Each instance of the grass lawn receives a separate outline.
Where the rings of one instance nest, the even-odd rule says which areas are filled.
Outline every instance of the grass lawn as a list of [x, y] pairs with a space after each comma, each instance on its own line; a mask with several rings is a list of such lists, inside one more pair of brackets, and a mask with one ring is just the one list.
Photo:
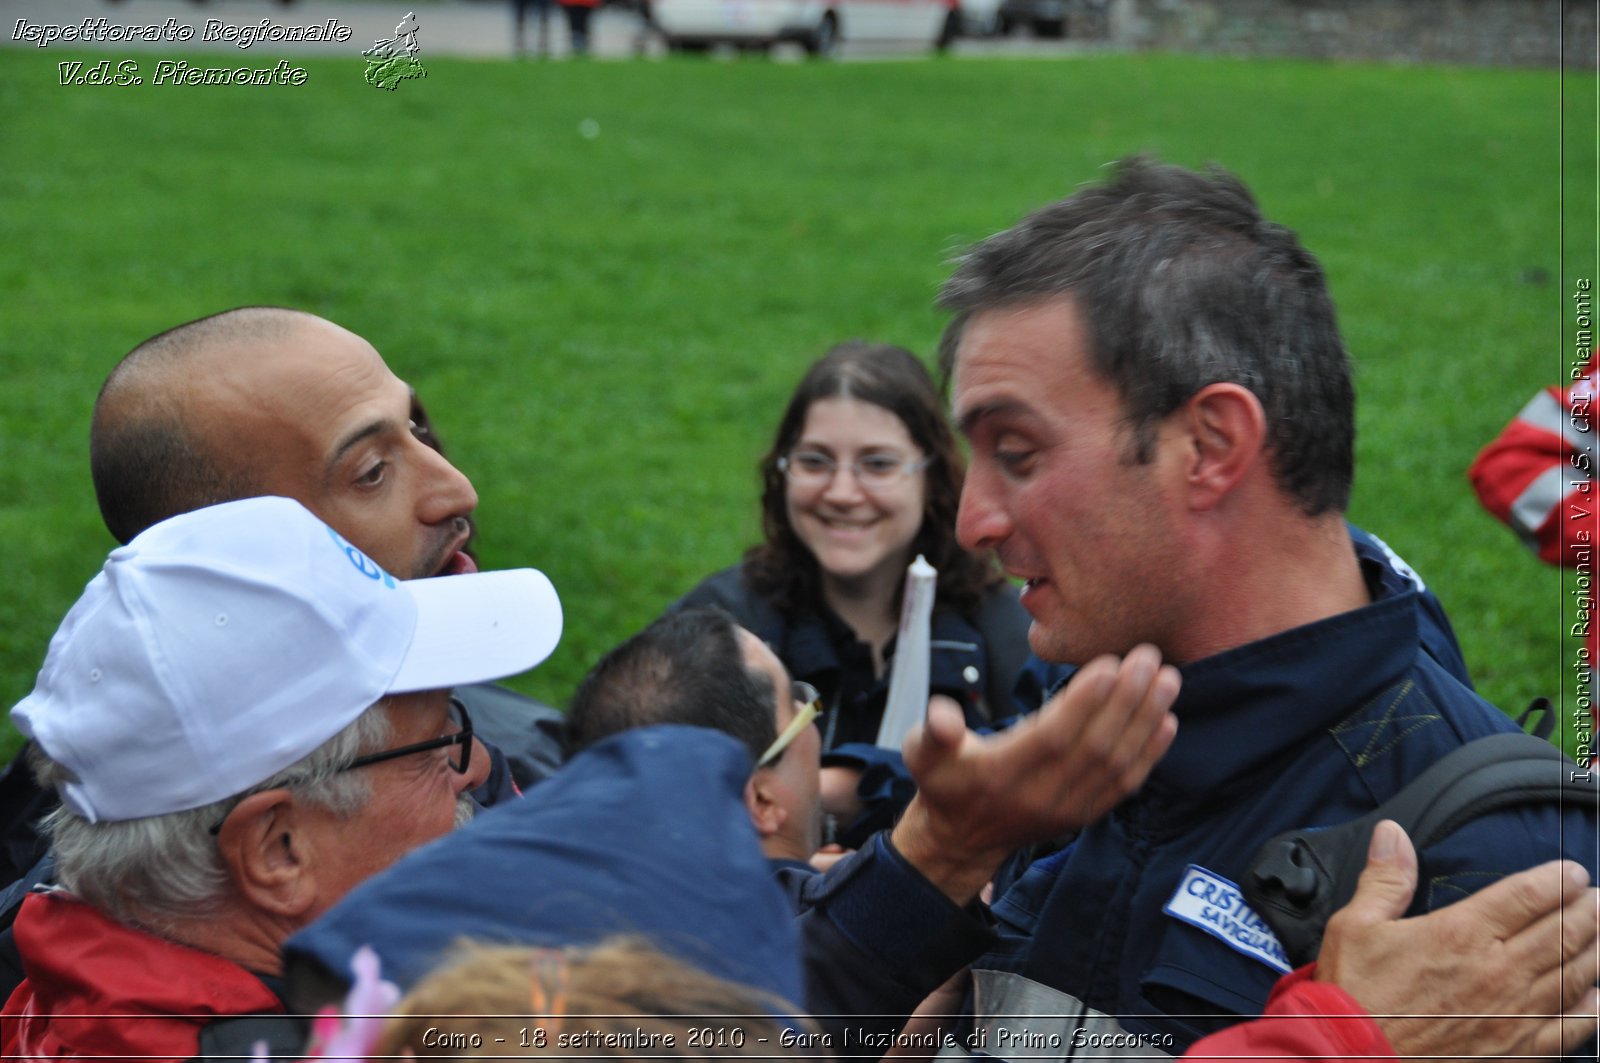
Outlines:
[[943, 320], [931, 304], [951, 252], [1094, 177], [1101, 164], [1138, 149], [1193, 166], [1215, 159], [1246, 178], [1272, 217], [1297, 229], [1327, 267], [1359, 378], [1359, 469], [1352, 519], [1387, 538], [1445, 599], [1484, 694], [1511, 709], [1570, 684], [1570, 578], [1539, 564], [1477, 507], [1463, 473], [1475, 450], [1570, 361], [1574, 278], [1595, 276], [1594, 79], [1552, 73], [1143, 57], [785, 65], [739, 62], [509, 64], [426, 58], [428, 76], [385, 93], [363, 83], [360, 58], [295, 60], [310, 72], [301, 87], [58, 86], [57, 62], [106, 57], [49, 49], [0, 51], [0, 537], [11, 544], [12, 578], [0, 602], [0, 702], [26, 694], [55, 626], [109, 549], [87, 477], [87, 421], [104, 373], [134, 343], [173, 324], [237, 304], [273, 302], [312, 310], [367, 336], [424, 396], [455, 459], [481, 492], [481, 559], [489, 568], [531, 564], [548, 571], [567, 604], [568, 632], [552, 661], [513, 685], [559, 704], [594, 659], [710, 571], [732, 562], [757, 533], [753, 465], [801, 368], [835, 339], [864, 335], [930, 352]]

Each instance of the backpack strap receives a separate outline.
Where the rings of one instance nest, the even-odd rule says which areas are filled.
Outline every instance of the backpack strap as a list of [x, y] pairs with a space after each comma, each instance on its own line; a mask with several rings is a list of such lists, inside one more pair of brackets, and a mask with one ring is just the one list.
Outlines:
[[1520, 730], [1530, 733], [1539, 738], [1549, 740], [1554, 732], [1556, 717], [1552, 704], [1547, 697], [1540, 696], [1534, 699], [1522, 713], [1514, 719]]
[[1251, 907], [1270, 924], [1295, 967], [1316, 959], [1327, 920], [1353, 896], [1374, 827], [1382, 819], [1392, 819], [1405, 829], [1419, 853], [1444, 839], [1469, 821], [1502, 808], [1529, 803], [1553, 803], [1569, 798], [1593, 804], [1600, 792], [1592, 774], [1575, 772], [1576, 765], [1548, 741], [1525, 733], [1508, 733], [1471, 741], [1435, 763], [1394, 796], [1365, 816], [1333, 827], [1290, 830], [1271, 839], [1258, 852], [1241, 887]]

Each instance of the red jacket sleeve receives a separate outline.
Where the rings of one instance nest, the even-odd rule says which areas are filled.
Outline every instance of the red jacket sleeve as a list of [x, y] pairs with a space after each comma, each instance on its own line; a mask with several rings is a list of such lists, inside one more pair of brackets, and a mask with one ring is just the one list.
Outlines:
[[1478, 454], [1467, 473], [1484, 507], [1514, 530], [1543, 560], [1553, 564], [1575, 564], [1574, 550], [1583, 546], [1586, 560], [1598, 533], [1594, 486], [1595, 440], [1596, 363], [1591, 362], [1570, 388], [1551, 387], [1536, 394], [1510, 424]]
[[1212, 1034], [1195, 1043], [1183, 1054], [1185, 1060], [1316, 1060], [1322, 1063], [1336, 1063], [1343, 1059], [1397, 1058], [1395, 1051], [1370, 1015], [1339, 986], [1312, 981], [1315, 965], [1310, 964], [1279, 980], [1268, 1000], [1262, 1017]]

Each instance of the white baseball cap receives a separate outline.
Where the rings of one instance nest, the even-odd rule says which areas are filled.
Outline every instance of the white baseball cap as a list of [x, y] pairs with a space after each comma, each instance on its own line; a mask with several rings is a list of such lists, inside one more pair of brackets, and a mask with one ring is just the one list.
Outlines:
[[514, 675], [541, 663], [557, 645], [562, 627], [561, 604], [549, 579], [531, 568], [398, 581], [294, 500], [264, 497], [221, 504], [165, 520], [113, 551], [54, 635], [34, 690], [10, 711], [13, 724], [76, 777], [62, 788], [63, 804], [90, 822], [141, 818], [204, 806], [255, 786], [315, 750], [387, 694], [446, 688]]

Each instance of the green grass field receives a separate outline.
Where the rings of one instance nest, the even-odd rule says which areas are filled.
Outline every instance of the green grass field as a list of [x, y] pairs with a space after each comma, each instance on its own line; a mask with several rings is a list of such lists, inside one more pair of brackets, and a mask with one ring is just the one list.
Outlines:
[[1326, 265], [1357, 369], [1361, 403], [1355, 521], [1381, 534], [1422, 572], [1450, 608], [1483, 693], [1508, 708], [1561, 688], [1576, 644], [1561, 637], [1571, 580], [1539, 564], [1475, 504], [1463, 472], [1478, 447], [1569, 362], [1573, 280], [1595, 276], [1594, 79], [1552, 73], [1146, 57], [785, 65], [753, 61], [542, 64], [426, 60], [428, 77], [385, 93], [363, 83], [360, 58], [296, 60], [310, 72], [302, 87], [58, 86], [57, 62], [105, 57], [52, 50], [0, 51], [0, 528], [14, 572], [0, 601], [0, 699], [9, 705], [28, 691], [53, 629], [109, 549], [87, 473], [87, 418], [100, 380], [127, 348], [164, 327], [237, 304], [282, 303], [317, 312], [368, 337], [426, 399], [457, 463], [478, 485], [485, 566], [535, 565], [549, 572], [567, 603], [568, 633], [553, 659], [514, 685], [560, 704], [593, 660], [712, 569], [731, 563], [756, 534], [754, 462], [800, 369], [834, 340], [863, 335], [930, 352], [943, 320], [931, 304], [951, 252], [1094, 177], [1104, 162], [1140, 149], [1192, 166], [1214, 159], [1244, 176], [1273, 218], [1295, 227]]

